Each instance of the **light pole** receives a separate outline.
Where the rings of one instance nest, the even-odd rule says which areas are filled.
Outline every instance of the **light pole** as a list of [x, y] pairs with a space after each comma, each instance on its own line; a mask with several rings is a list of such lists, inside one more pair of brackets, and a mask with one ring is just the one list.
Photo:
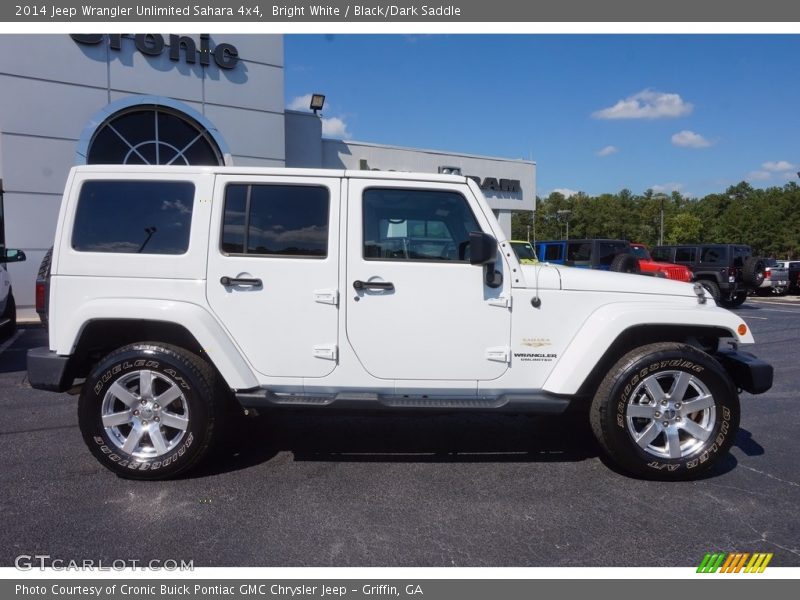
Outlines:
[[659, 239], [659, 245], [663, 245], [664, 227], [664, 203], [666, 199], [666, 195], [662, 193], [657, 196], [659, 200], [660, 204], [660, 216]]

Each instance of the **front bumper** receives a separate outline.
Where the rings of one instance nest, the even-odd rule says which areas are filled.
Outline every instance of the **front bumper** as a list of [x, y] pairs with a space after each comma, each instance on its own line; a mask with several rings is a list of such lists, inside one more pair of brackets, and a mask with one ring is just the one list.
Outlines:
[[27, 354], [27, 365], [28, 379], [31, 386], [36, 389], [59, 392], [65, 391], [71, 387], [74, 379], [70, 371], [69, 364], [70, 356], [58, 355], [47, 347], [37, 347], [29, 350]]
[[752, 394], [759, 394], [768, 391], [773, 385], [773, 366], [749, 353], [733, 350], [721, 350], [715, 355], [734, 382], [736, 386]]

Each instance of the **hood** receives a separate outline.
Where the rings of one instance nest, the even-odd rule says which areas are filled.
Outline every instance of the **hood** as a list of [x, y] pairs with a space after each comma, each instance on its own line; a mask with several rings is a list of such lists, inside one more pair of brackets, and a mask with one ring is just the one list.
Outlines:
[[663, 278], [648, 276], [572, 267], [548, 265], [542, 263], [542, 267], [523, 265], [522, 267], [527, 287], [534, 287], [538, 269], [539, 285], [541, 289], [558, 289], [556, 278], [560, 279], [560, 287], [565, 290], [632, 293], [691, 297], [696, 298], [692, 284]]

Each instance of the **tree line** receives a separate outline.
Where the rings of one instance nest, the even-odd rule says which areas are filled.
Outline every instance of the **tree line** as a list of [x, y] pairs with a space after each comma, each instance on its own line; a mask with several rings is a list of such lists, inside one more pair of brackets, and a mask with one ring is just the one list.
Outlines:
[[784, 259], [800, 257], [800, 187], [794, 182], [758, 190], [744, 181], [726, 189], [724, 193], [710, 194], [701, 198], [689, 198], [674, 190], [669, 196], [648, 190], [639, 196], [626, 189], [614, 194], [589, 195], [582, 193], [567, 197], [555, 191], [545, 199], [537, 198], [536, 212], [516, 212], [512, 217], [512, 239], [538, 239], [564, 239], [568, 235], [570, 239], [593, 238], [610, 238], [641, 242], [653, 247], [659, 243], [663, 210], [663, 243], [668, 244], [699, 243], [742, 243], [750, 245], [757, 255]]

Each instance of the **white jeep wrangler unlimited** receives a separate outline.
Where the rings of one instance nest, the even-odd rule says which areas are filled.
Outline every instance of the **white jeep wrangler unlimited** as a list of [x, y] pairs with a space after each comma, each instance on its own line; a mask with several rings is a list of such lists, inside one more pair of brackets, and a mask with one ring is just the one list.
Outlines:
[[476, 184], [466, 177], [386, 172], [200, 167], [137, 167], [91, 166], [72, 169], [63, 198], [52, 258], [49, 312], [49, 347], [29, 351], [28, 374], [32, 387], [56, 391], [80, 390], [79, 421], [85, 442], [101, 463], [124, 477], [147, 479], [172, 477], [194, 466], [208, 451], [231, 399], [248, 408], [315, 407], [320, 410], [358, 409], [564, 412], [569, 406], [584, 407], [603, 450], [623, 469], [636, 476], [674, 480], [694, 477], [718, 461], [732, 445], [739, 421], [738, 389], [760, 394], [772, 386], [772, 366], [736, 349], [754, 340], [739, 316], [716, 306], [700, 287], [676, 281], [542, 264], [521, 265]]

